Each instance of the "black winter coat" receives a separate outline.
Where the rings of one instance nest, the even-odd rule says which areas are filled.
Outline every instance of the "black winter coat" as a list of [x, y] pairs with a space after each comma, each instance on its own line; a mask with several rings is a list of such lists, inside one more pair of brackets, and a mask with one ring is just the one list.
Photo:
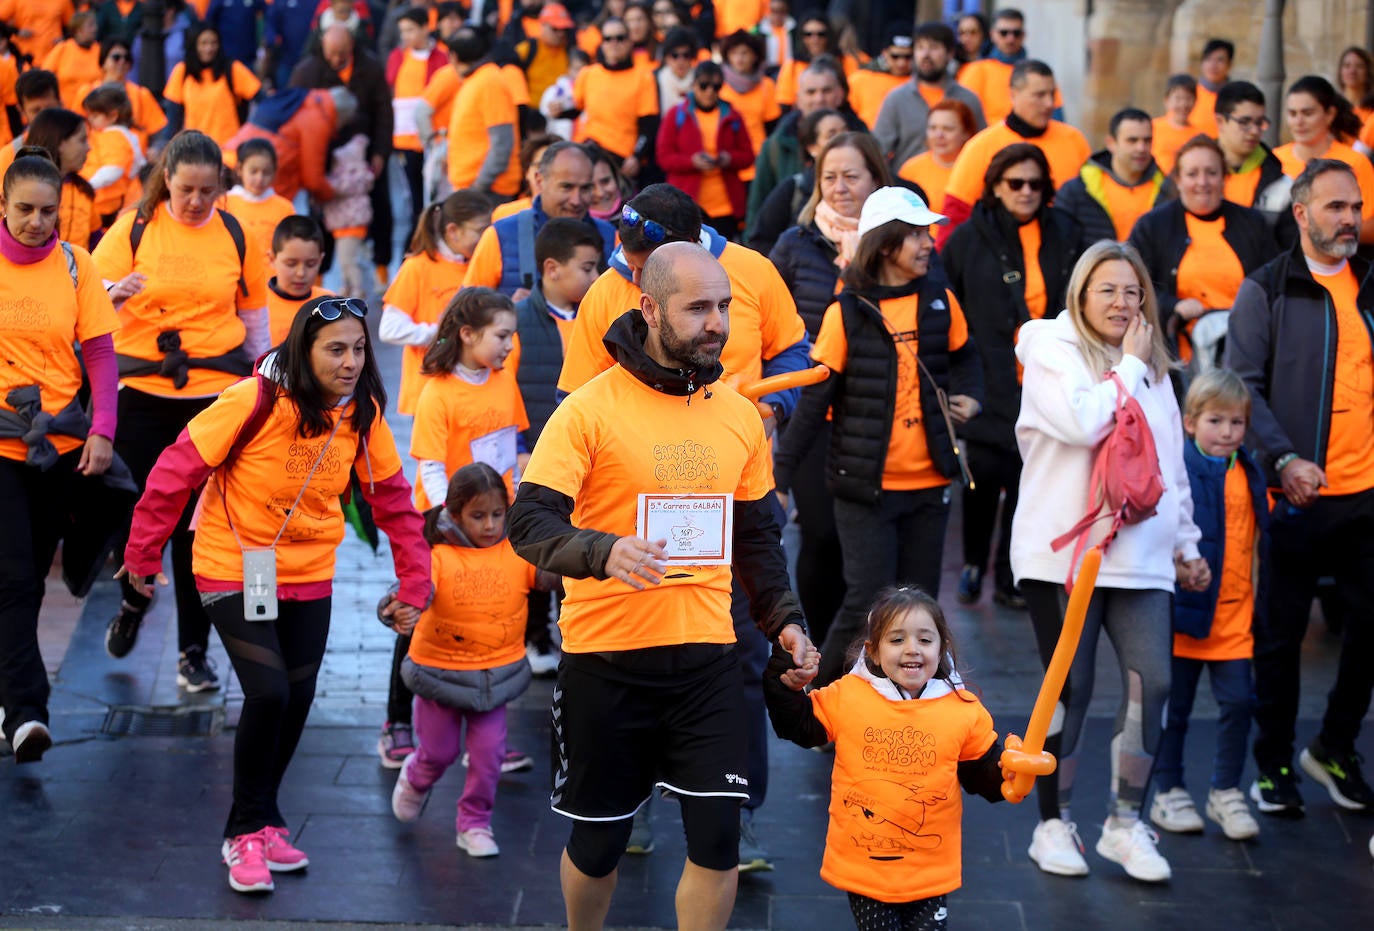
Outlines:
[[826, 309], [835, 299], [835, 290], [841, 271], [835, 264], [837, 250], [833, 243], [824, 237], [814, 223], [803, 226], [793, 226], [784, 231], [769, 255], [792, 296], [810, 337], [814, 342]]

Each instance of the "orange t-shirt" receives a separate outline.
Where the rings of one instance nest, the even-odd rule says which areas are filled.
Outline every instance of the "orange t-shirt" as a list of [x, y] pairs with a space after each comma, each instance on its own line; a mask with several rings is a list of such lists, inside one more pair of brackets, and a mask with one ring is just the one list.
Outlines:
[[917, 81], [916, 85], [919, 93], [928, 106], [932, 108], [941, 102], [946, 96], [945, 88], [939, 84], [930, 84], [924, 81]]
[[[63, 249], [55, 246], [43, 260], [24, 266], [0, 258], [0, 276], [4, 283], [4, 296], [0, 298], [0, 406], [12, 409], [4, 399], [11, 389], [38, 384], [44, 413], [56, 414], [70, 403], [82, 385], [82, 371], [74, 350], [74, 344], [118, 331], [120, 324], [95, 265], [84, 248], [74, 247], [78, 283], [74, 288]], [[23, 461], [28, 454], [23, 439], [0, 439], [0, 457]], [[82, 439], [52, 433], [48, 438], [61, 455], [82, 445]]]
[[[165, 114], [153, 93], [147, 89], [130, 81], [125, 81], [123, 87], [131, 102], [132, 116], [132, 124], [130, 128], [139, 141], [141, 151], [147, 153], [149, 136], [158, 134], [167, 124], [167, 119]], [[105, 83], [101, 78], [82, 87], [79, 96], [82, 101], [89, 93]], [[80, 108], [74, 108], [81, 112]]]
[[[284, 585], [328, 581], [334, 577], [335, 552], [347, 529], [339, 498], [349, 487], [350, 469], [355, 467], [362, 482], [386, 480], [401, 471], [401, 463], [389, 425], [377, 415], [364, 445], [351, 425], [352, 404], [329, 413], [329, 417], [346, 417], [325, 451], [328, 434], [303, 439], [298, 433], [298, 412], [293, 402], [280, 397], [257, 435], [242, 449], [227, 476], [216, 472], [207, 483], [193, 546], [193, 571], [198, 578], [220, 581], [242, 581], [242, 553], [228, 522], [230, 516], [244, 547], [268, 547], [288, 516], [306, 475], [324, 450], [324, 455], [276, 546], [277, 580]], [[218, 399], [187, 424], [189, 436], [201, 458], [211, 466], [222, 463], [255, 405], [259, 386], [255, 379], [244, 379], [225, 390]]]
[[1218, 131], [1215, 112], [1217, 94], [1206, 87], [1199, 81], [1196, 88], [1196, 103], [1189, 117], [1189, 123], [1198, 128], [1198, 130], [1216, 139]]
[[188, 77], [184, 63], [179, 62], [173, 69], [164, 90], [166, 100], [183, 105], [185, 112], [184, 128], [201, 130], [222, 147], [239, 130], [238, 101], [252, 99], [261, 90], [261, 82], [249, 69], [239, 62], [232, 61], [227, 76], [214, 78], [208, 70], [202, 72], [199, 79], [193, 80]]
[[[416, 323], [437, 324], [452, 298], [462, 286], [467, 264], [436, 257], [432, 259], [423, 251], [404, 260], [383, 298], [383, 305], [402, 311]], [[413, 414], [422, 388], [421, 364], [427, 347], [405, 346], [403, 350], [400, 389], [396, 408], [400, 414]]]
[[739, 30], [752, 32], [768, 14], [768, 0], [719, 0], [715, 3], [716, 25], [716, 39], [722, 39]]
[[[700, 187], [697, 197], [697, 202], [706, 218], [733, 216], [733, 209], [721, 170], [716, 168], [702, 173]], [[695, 115], [702, 139], [703, 151], [713, 158], [717, 155], [720, 109], [718, 107], [711, 111], [695, 110]]]
[[638, 119], [658, 114], [658, 89], [652, 71], [641, 68], [611, 71], [598, 63], [582, 68], [575, 81], [573, 91], [574, 107], [583, 112], [574, 127], [573, 142], [593, 140], [623, 160], [633, 154], [639, 133]]
[[451, 120], [452, 106], [463, 79], [453, 67], [445, 67], [434, 73], [429, 79], [421, 97], [433, 109], [432, 124], [433, 128], [439, 135], [447, 135]]
[[911, 80], [911, 77], [903, 77], [880, 71], [861, 69], [853, 74], [849, 79], [849, 101], [851, 106], [863, 122], [871, 128], [875, 125], [884, 100], [891, 91]]
[[[509, 368], [492, 370], [483, 384], [474, 384], [452, 374], [425, 377], [416, 406], [410, 451], [414, 459], [442, 462], [450, 478], [460, 468], [480, 459], [502, 474], [510, 497], [514, 497], [514, 469], [517, 446], [517, 432], [529, 429], [529, 423], [514, 371]], [[423, 483], [417, 481], [415, 487], [416, 509], [423, 511], [442, 502], [431, 502], [425, 493]]]
[[10, 42], [24, 54], [31, 56], [36, 62], [42, 60], [62, 38], [64, 28], [73, 16], [76, 9], [70, 0], [0, 0], [0, 20], [9, 24], [17, 31], [26, 30], [32, 34], [26, 38], [16, 35]]
[[1224, 218], [1205, 220], [1185, 211], [1186, 227], [1190, 241], [1177, 270], [1177, 297], [1181, 299], [1194, 298], [1210, 309], [1230, 309], [1245, 275], [1241, 262], [1223, 236], [1225, 225]]
[[[720, 93], [721, 99], [727, 102], [740, 116], [749, 134], [755, 155], [759, 154], [767, 135], [766, 124], [780, 118], [782, 114], [777, 98], [775, 81], [765, 76], [749, 93], [741, 94], [733, 90], [728, 83], [723, 85]], [[753, 180], [756, 167], [752, 165], [739, 172], [740, 179], [746, 182]]]
[[1032, 143], [1043, 151], [1050, 166], [1053, 185], [1056, 189], [1065, 182], [1075, 177], [1091, 154], [1088, 142], [1080, 131], [1064, 123], [1052, 120], [1043, 135], [1032, 138], [1021, 137], [1001, 122], [991, 124], [967, 142], [954, 165], [946, 187], [946, 194], [972, 206], [983, 193], [983, 180], [992, 158], [1006, 146], [1016, 143]]
[[1234, 171], [1228, 170], [1225, 177], [1224, 188], [1224, 199], [1243, 206], [1252, 207], [1256, 199], [1261, 173], [1258, 160], [1254, 167], [1247, 170]]
[[1176, 126], [1166, 115], [1152, 119], [1152, 154], [1159, 168], [1167, 174], [1172, 172], [1177, 153], [1184, 144], [1198, 134], [1215, 135], [1205, 131], [1192, 122], [1183, 127]]
[[465, 268], [461, 283], [463, 287], [482, 287], [497, 288], [503, 276], [504, 262], [500, 241], [493, 224], [483, 231]]
[[886, 902], [905, 903], [949, 893], [961, 886], [962, 792], [958, 779], [958, 762], [980, 759], [996, 741], [992, 717], [971, 692], [950, 692], [935, 698], [892, 701], [856, 674], [847, 674], [833, 684], [809, 693], [814, 713], [836, 745], [828, 826], [820, 877], [837, 888]]
[[470, 188], [481, 172], [488, 150], [488, 129], [501, 126], [510, 126], [515, 134], [515, 142], [506, 168], [491, 185], [492, 192], [508, 197], [518, 192], [520, 182], [519, 139], [517, 104], [499, 67], [489, 62], [478, 67], [463, 80], [453, 101], [448, 134], [450, 145], [448, 155], [449, 179], [455, 190]]
[[1109, 173], [1103, 172], [1099, 175], [1101, 184], [1100, 189], [1106, 201], [1105, 208], [1111, 220], [1118, 241], [1125, 242], [1138, 219], [1154, 207], [1159, 189], [1157, 185], [1147, 180], [1132, 186], [1121, 185]]
[[1048, 297], [1040, 261], [1042, 239], [1039, 221], [1034, 219], [1017, 227], [1023, 257], [1024, 279], [1024, 297], [1031, 319], [1041, 319], [1045, 314]]
[[[897, 380], [891, 435], [884, 465], [882, 488], [889, 490], [915, 490], [947, 485], [950, 480], [935, 467], [927, 445], [921, 401], [922, 383], [915, 355], [918, 350], [918, 294], [886, 299], [879, 304], [888, 332], [893, 334], [896, 344]], [[812, 351], [813, 361], [827, 365], [835, 372], [844, 372], [847, 363], [848, 347], [840, 307], [837, 301], [827, 308]], [[945, 291], [950, 306], [949, 351], [957, 351], [968, 341], [967, 323], [961, 307], [952, 292]]]
[[524, 72], [518, 65], [510, 64], [501, 67], [501, 74], [511, 94], [512, 98], [517, 106], [529, 106], [531, 102], [529, 94], [528, 83]]
[[533, 204], [533, 196], [525, 196], [497, 206], [492, 210], [491, 222], [494, 223], [499, 220], [531, 208]]
[[1174, 655], [1183, 658], [1211, 661], [1253, 658], [1253, 621], [1256, 523], [1246, 471], [1238, 462], [1233, 461], [1226, 474], [1224, 486], [1225, 530], [1224, 550], [1219, 589], [1211, 627], [1208, 638], [1198, 639], [1179, 633], [1174, 634]]
[[[1362, 219], [1367, 221], [1374, 217], [1374, 167], [1368, 158], [1347, 145], [1333, 140], [1327, 150], [1317, 157], [1341, 160], [1352, 167], [1363, 199]], [[1284, 173], [1295, 179], [1302, 171], [1307, 164], [1295, 153], [1295, 144], [1291, 142], [1273, 149], [1273, 154], [1280, 160]]]
[[1336, 318], [1337, 339], [1333, 396], [1331, 400], [1331, 419], [1325, 465], [1328, 486], [1320, 490], [1321, 495], [1340, 495], [1357, 493], [1374, 487], [1374, 352], [1369, 331], [1357, 305], [1359, 284], [1347, 263], [1339, 272], [1333, 275], [1314, 274], [1314, 279], [1327, 289]]
[[278, 346], [285, 340], [298, 310], [304, 303], [317, 297], [332, 294], [329, 290], [314, 285], [307, 296], [300, 298], [287, 297], [276, 288], [276, 278], [272, 277], [268, 283], [268, 305], [270, 337], [273, 346]]
[[142, 153], [136, 136], [132, 130], [118, 125], [89, 133], [90, 149], [81, 173], [88, 181], [103, 167], [117, 167], [122, 171], [119, 179], [97, 190], [93, 206], [98, 217], [116, 212], [130, 204], [135, 195], [141, 193], [143, 187], [138, 182], [136, 165], [142, 165]]
[[271, 251], [272, 238], [279, 223], [285, 218], [296, 213], [291, 201], [280, 195], [273, 193], [261, 199], [251, 199], [251, 195], [232, 191], [224, 196], [220, 206], [240, 221], [245, 233], [248, 248], [266, 257]]
[[[762, 359], [771, 359], [804, 338], [806, 329], [785, 283], [770, 261], [755, 251], [729, 243], [719, 258], [731, 282], [730, 332], [721, 356], [725, 381], [736, 387], [758, 381], [762, 376]], [[601, 341], [614, 321], [626, 311], [640, 307], [640, 288], [610, 268], [595, 281], [579, 305], [558, 383], [559, 391], [572, 392], [615, 363]]]
[[946, 167], [937, 161], [933, 152], [928, 150], [907, 160], [899, 169], [898, 177], [916, 183], [927, 193], [930, 208], [937, 213], [942, 212], [945, 199], [945, 191], [953, 166]]
[[[573, 498], [572, 526], [620, 535], [634, 535], [639, 494], [708, 495], [733, 494], [736, 502], [757, 501], [772, 491], [771, 453], [756, 406], [722, 383], [688, 397], [666, 395], [647, 385], [619, 365], [595, 378], [560, 404], [543, 430], [523, 479]], [[559, 620], [564, 652], [578, 653], [625, 650], [691, 643], [734, 643], [735, 637], [729, 610], [732, 571], [730, 565], [673, 566], [661, 583], [639, 592], [618, 579], [565, 578], [566, 595]]]
[[415, 131], [415, 105], [423, 97], [428, 78], [430, 50], [420, 51], [404, 50], [393, 86], [393, 147], [398, 150], [420, 152], [421, 148], [419, 137]]
[[472, 670], [491, 669], [519, 661], [525, 655], [525, 632], [528, 609], [526, 597], [535, 585], [536, 568], [516, 555], [507, 538], [492, 546], [479, 548], [443, 544], [432, 547], [433, 602], [420, 618], [412, 635], [409, 656], [417, 664], [448, 670]]
[[[17, 106], [17, 96], [15, 91], [18, 75], [18, 66], [13, 54], [8, 53], [0, 56], [0, 107]], [[0, 123], [0, 146], [4, 146], [14, 138], [7, 119], [2, 119]]]
[[[193, 358], [215, 357], [235, 350], [244, 343], [245, 329], [235, 311], [260, 309], [267, 306], [265, 257], [247, 249], [241, 268], [237, 249], [221, 218], [214, 212], [201, 226], [193, 227], [174, 220], [165, 201], [158, 206], [146, 227], [136, 257], [131, 253], [130, 232], [136, 215], [131, 211], [115, 221], [92, 254], [103, 278], [116, 282], [136, 270], [148, 278], [142, 291], [128, 299], [120, 308], [121, 328], [115, 335], [116, 352], [141, 359], [159, 361], [164, 356], [155, 346], [159, 332], [179, 330], [183, 350]], [[211, 397], [239, 379], [234, 374], [192, 367], [186, 387], [176, 390], [169, 378], [159, 375], [123, 377], [121, 384], [152, 395], [172, 397]], [[249, 288], [246, 297], [239, 287], [240, 275]]]
[[100, 46], [96, 42], [83, 49], [74, 39], [67, 39], [57, 45], [43, 58], [41, 67], [54, 73], [58, 78], [59, 92], [63, 107], [80, 113], [83, 96], [82, 89], [88, 85], [100, 81], [103, 71], [99, 62]]
[[59, 209], [59, 218], [58, 231], [60, 238], [74, 245], [89, 248], [91, 235], [100, 225], [95, 209], [94, 197], [88, 190], [69, 179], [65, 179], [62, 188]]
[[[1014, 65], [991, 58], [983, 58], [969, 63], [959, 70], [956, 81], [979, 96], [987, 126], [991, 126], [1007, 117], [1011, 112], [1010, 80]], [[1055, 107], [1063, 107], [1062, 93], [1056, 85], [1054, 100]], [[1070, 176], [1065, 176], [1062, 180], [1056, 175], [1056, 184], [1061, 183]]]

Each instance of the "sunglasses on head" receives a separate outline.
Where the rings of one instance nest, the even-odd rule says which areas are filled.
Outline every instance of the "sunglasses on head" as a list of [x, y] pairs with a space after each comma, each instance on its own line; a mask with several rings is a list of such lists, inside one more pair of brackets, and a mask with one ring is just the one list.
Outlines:
[[312, 309], [311, 314], [319, 317], [328, 322], [337, 321], [346, 312], [359, 319], [364, 319], [367, 314], [367, 305], [363, 300], [355, 298], [329, 298], [322, 301]]
[[626, 225], [630, 228], [642, 227], [645, 238], [651, 243], [657, 245], [663, 243], [671, 233], [669, 229], [657, 222], [643, 216], [633, 207], [627, 204], [622, 208], [621, 215], [622, 225]]
[[1044, 190], [1046, 181], [1042, 178], [1029, 179], [1023, 178], [1002, 178], [1003, 181], [1011, 191], [1018, 192], [1024, 188], [1028, 187], [1031, 192], [1040, 192]]

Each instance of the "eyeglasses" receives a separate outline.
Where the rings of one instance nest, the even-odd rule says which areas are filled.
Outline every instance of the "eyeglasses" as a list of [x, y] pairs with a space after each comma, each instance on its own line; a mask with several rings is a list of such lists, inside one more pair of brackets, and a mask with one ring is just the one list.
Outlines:
[[698, 90], [719, 92], [723, 86], [723, 82], [699, 82], [695, 85]]
[[1024, 29], [1004, 29], [1000, 28], [993, 31], [998, 35], [1002, 37], [1015, 38], [1019, 38], [1024, 36]]
[[603, 42], [620, 42], [629, 40], [628, 34], [603, 34], [602, 38]]
[[1118, 287], [1110, 285], [1103, 285], [1090, 289], [1089, 293], [1106, 303], [1114, 303], [1119, 296], [1127, 306], [1138, 306], [1144, 301], [1144, 290], [1137, 286], [1130, 286]]
[[1224, 117], [1222, 118], [1237, 125], [1241, 130], [1246, 132], [1257, 129], [1261, 131], [1266, 129], [1271, 125], [1271, 121], [1266, 117], [1246, 117], [1242, 118]]
[[108, 61], [126, 61], [130, 60], [130, 56], [124, 53], [112, 53], [106, 57]]
[[828, 30], [804, 30], [801, 36], [808, 38], [825, 38], [829, 36]]
[[914, 57], [912, 53], [895, 53], [889, 52], [884, 55], [888, 60], [903, 61], [910, 61]]
[[322, 318], [327, 322], [337, 321], [346, 312], [359, 319], [365, 319], [367, 312], [367, 305], [363, 300], [356, 298], [331, 298], [323, 300], [311, 310], [311, 314]]
[[692, 52], [685, 50], [680, 50], [669, 52], [666, 57], [669, 59], [678, 60], [690, 60], [695, 56]]
[[1025, 178], [1013, 178], [1005, 177], [1001, 179], [1008, 187], [1012, 192], [1018, 192], [1027, 187], [1032, 192], [1042, 192], [1046, 186], [1046, 181], [1042, 178], [1027, 179]]
[[651, 243], [656, 245], [664, 242], [672, 234], [670, 230], [661, 224], [643, 216], [634, 208], [627, 204], [621, 209], [621, 217], [622, 225], [626, 225], [630, 228], [642, 227], [645, 238]]

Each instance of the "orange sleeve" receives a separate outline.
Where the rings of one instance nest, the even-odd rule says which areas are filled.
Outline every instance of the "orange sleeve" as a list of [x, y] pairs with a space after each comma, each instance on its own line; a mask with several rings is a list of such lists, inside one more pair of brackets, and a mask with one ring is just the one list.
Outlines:
[[[948, 184], [945, 191], [946, 198], [954, 197], [969, 205], [976, 203], [982, 192], [983, 180], [988, 164], [988, 157], [986, 153], [988, 142], [992, 137], [983, 134], [994, 132], [998, 127], [991, 127], [973, 138], [961, 151], [950, 174]], [[997, 140], [993, 140], [993, 150], [1001, 149], [1001, 145], [996, 144]]]
[[969, 338], [968, 327], [965, 315], [959, 302], [951, 290], [946, 290], [946, 297], [950, 307], [950, 322], [948, 339], [949, 351], [956, 351], [964, 346]]
[[243, 100], [250, 100], [258, 94], [262, 86], [261, 81], [245, 66], [241, 62], [233, 61], [231, 65], [230, 76], [231, 88], [235, 96]]
[[56, 46], [44, 56], [41, 63], [41, 67], [58, 75], [61, 74], [62, 63], [66, 52], [66, 44], [64, 41]]
[[641, 68], [638, 72], [640, 79], [640, 85], [637, 100], [637, 106], [636, 117], [644, 117], [657, 115], [659, 111], [659, 98], [656, 78], [653, 71]]
[[420, 253], [403, 260], [395, 278], [383, 296], [383, 306], [391, 306], [404, 312], [414, 320], [420, 304], [420, 293], [423, 275], [420, 263], [424, 260], [424, 254]]
[[183, 87], [186, 77], [184, 63], [179, 62], [174, 67], [168, 79], [162, 97], [172, 102], [180, 104], [184, 103]]
[[1374, 167], [1368, 159], [1358, 154], [1349, 161], [1353, 169], [1363, 197], [1362, 217], [1366, 221], [1374, 217]]
[[579, 405], [565, 403], [556, 409], [540, 435], [536, 453], [530, 461], [522, 479], [551, 489], [576, 500], [591, 467], [592, 428], [587, 422], [587, 413]]
[[771, 359], [802, 340], [806, 335], [805, 324], [798, 312], [791, 294], [774, 265], [765, 259], [759, 266], [759, 278], [755, 283], [759, 289], [759, 302], [761, 334], [761, 351], [763, 359]]
[[135, 215], [132, 211], [116, 219], [91, 254], [101, 276], [108, 281], [118, 281], [133, 272], [133, 257], [130, 241], [130, 234]]
[[446, 462], [447, 458], [449, 426], [448, 420], [447, 387], [442, 378], [426, 377], [416, 405], [411, 437], [410, 454], [414, 459]]
[[195, 416], [186, 426], [193, 444], [205, 463], [214, 467], [224, 462], [240, 430], [247, 421], [257, 399], [258, 387], [256, 379], [245, 379], [224, 390], [215, 402]]
[[496, 288], [500, 283], [504, 271], [499, 241], [494, 226], [489, 226], [481, 235], [466, 269], [463, 281], [463, 287], [475, 287], [479, 286]]
[[119, 329], [119, 321], [98, 270], [86, 249], [76, 246], [73, 250], [77, 268], [77, 317], [74, 336], [78, 342], [112, 333]]
[[[510, 92], [511, 99], [515, 106], [530, 106], [530, 100], [528, 84], [524, 73], [517, 65], [508, 65], [501, 68], [501, 75], [507, 88]], [[493, 122], [488, 125], [503, 125], [499, 122]]]
[[764, 76], [763, 83], [765, 90], [765, 100], [762, 115], [765, 123], [774, 121], [780, 118], [782, 114], [776, 83], [773, 79]]
[[369, 431], [367, 444], [359, 444], [354, 466], [361, 482], [384, 481], [402, 471], [402, 463], [395, 439], [388, 423], [380, 413], [375, 418]]
[[[614, 364], [602, 341], [616, 312], [608, 303], [608, 298], [599, 298], [596, 282], [581, 302], [567, 343], [563, 364], [558, 382], [558, 389], [569, 394]], [[600, 295], [613, 294], [613, 289], [601, 289]], [[603, 276], [620, 274], [609, 269]]]
[[844, 331], [841, 311], [838, 302], [831, 304], [826, 310], [812, 350], [812, 359], [829, 367], [833, 371], [843, 373], [847, 359], [847, 338]]

